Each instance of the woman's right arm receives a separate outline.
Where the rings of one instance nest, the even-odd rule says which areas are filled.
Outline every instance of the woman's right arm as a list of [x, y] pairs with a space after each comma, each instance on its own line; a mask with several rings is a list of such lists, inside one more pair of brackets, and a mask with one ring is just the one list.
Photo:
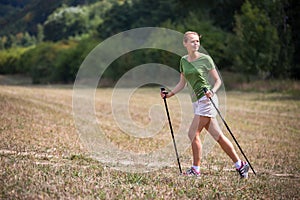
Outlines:
[[184, 77], [183, 73], [180, 74], [180, 79], [179, 81], [172, 91], [171, 90], [168, 94], [162, 94], [162, 99], [164, 96], [165, 95], [166, 98], [169, 98], [173, 96], [177, 93], [181, 91], [186, 85], [186, 81]]

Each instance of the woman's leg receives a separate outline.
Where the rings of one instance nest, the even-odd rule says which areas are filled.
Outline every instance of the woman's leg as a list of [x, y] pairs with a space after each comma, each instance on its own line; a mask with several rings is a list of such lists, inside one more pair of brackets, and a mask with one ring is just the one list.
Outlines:
[[216, 118], [211, 118], [210, 123], [205, 127], [208, 131], [214, 138], [219, 144], [224, 151], [231, 159], [235, 164], [239, 159], [239, 158], [235, 150], [233, 145], [229, 139], [223, 134], [221, 129], [220, 128]]
[[208, 131], [216, 140], [224, 151], [231, 159], [235, 164], [235, 166], [241, 177], [242, 178], [246, 178], [248, 177], [248, 173], [249, 167], [248, 163], [240, 160], [235, 150], [233, 145], [229, 139], [223, 134], [220, 128], [216, 119], [217, 118], [212, 118], [209, 124], [205, 127]]
[[193, 165], [196, 166], [200, 166], [201, 161], [202, 147], [200, 137], [199, 138], [200, 133], [205, 126], [209, 123], [210, 119], [209, 117], [199, 116], [200, 115], [195, 115], [190, 127], [188, 134], [189, 137], [192, 143], [193, 161]]

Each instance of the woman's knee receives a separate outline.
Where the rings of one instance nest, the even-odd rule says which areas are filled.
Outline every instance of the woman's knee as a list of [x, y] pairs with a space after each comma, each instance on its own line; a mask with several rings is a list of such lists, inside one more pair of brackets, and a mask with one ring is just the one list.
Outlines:
[[212, 119], [209, 124], [207, 128], [206, 128], [207, 130], [214, 139], [218, 142], [219, 142], [220, 138], [224, 136], [222, 131], [219, 126], [217, 121], [214, 119]]
[[201, 148], [201, 141], [199, 136], [195, 137], [192, 141], [192, 146], [199, 148]]
[[226, 136], [222, 134], [218, 139], [217, 141], [221, 146], [225, 146], [229, 148], [233, 148], [233, 144], [231, 142]]

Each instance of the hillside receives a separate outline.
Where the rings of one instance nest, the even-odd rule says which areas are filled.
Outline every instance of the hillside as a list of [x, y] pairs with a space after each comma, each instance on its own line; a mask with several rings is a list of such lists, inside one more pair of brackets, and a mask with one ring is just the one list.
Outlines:
[[[0, 74], [23, 74], [28, 75], [32, 78], [34, 83], [71, 83], [74, 79], [78, 68], [87, 54], [100, 42], [120, 32], [140, 27], [163, 27], [183, 33], [188, 30], [192, 30], [202, 34], [201, 45], [206, 49], [220, 69], [244, 74], [247, 81], [251, 81], [250, 75], [262, 79], [284, 79], [288, 78], [299, 79], [300, 70], [299, 53], [300, 49], [298, 33], [299, 27], [299, 2], [295, 0], [262, 1], [254, 0], [216, 1], [204, 0], [200, 2], [196, 0], [100, 0], [54, 0], [50, 1], [38, 0], [1, 0], [0, 5]], [[169, 66], [177, 66], [176, 59], [163, 59], [170, 56], [164, 52], [144, 51], [122, 56], [113, 63], [106, 76], [111, 82], [115, 81], [129, 69], [139, 64], [147, 62], [154, 62], [166, 64], [166, 60], [172, 62]], [[51, 58], [53, 53], [57, 59]]]
[[32, 34], [36, 35], [37, 31], [37, 24], [42, 24], [53, 11], [58, 8], [63, 4], [70, 6], [74, 6], [79, 5], [95, 2], [95, 0], [51, 0], [51, 2], [42, 0], [2, 0], [0, 3], [0, 35], [16, 34], [20, 32], [28, 32]]

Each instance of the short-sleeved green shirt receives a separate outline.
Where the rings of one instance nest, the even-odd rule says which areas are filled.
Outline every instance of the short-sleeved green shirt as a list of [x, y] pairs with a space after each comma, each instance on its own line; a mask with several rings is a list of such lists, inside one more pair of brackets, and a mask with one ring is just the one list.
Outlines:
[[192, 102], [194, 102], [198, 100], [205, 95], [203, 88], [205, 87], [211, 90], [211, 86], [208, 79], [209, 71], [215, 68], [215, 65], [211, 57], [205, 54], [202, 54], [197, 60], [190, 62], [187, 59], [187, 55], [182, 57], [180, 61], [180, 71], [184, 76], [187, 82]]

